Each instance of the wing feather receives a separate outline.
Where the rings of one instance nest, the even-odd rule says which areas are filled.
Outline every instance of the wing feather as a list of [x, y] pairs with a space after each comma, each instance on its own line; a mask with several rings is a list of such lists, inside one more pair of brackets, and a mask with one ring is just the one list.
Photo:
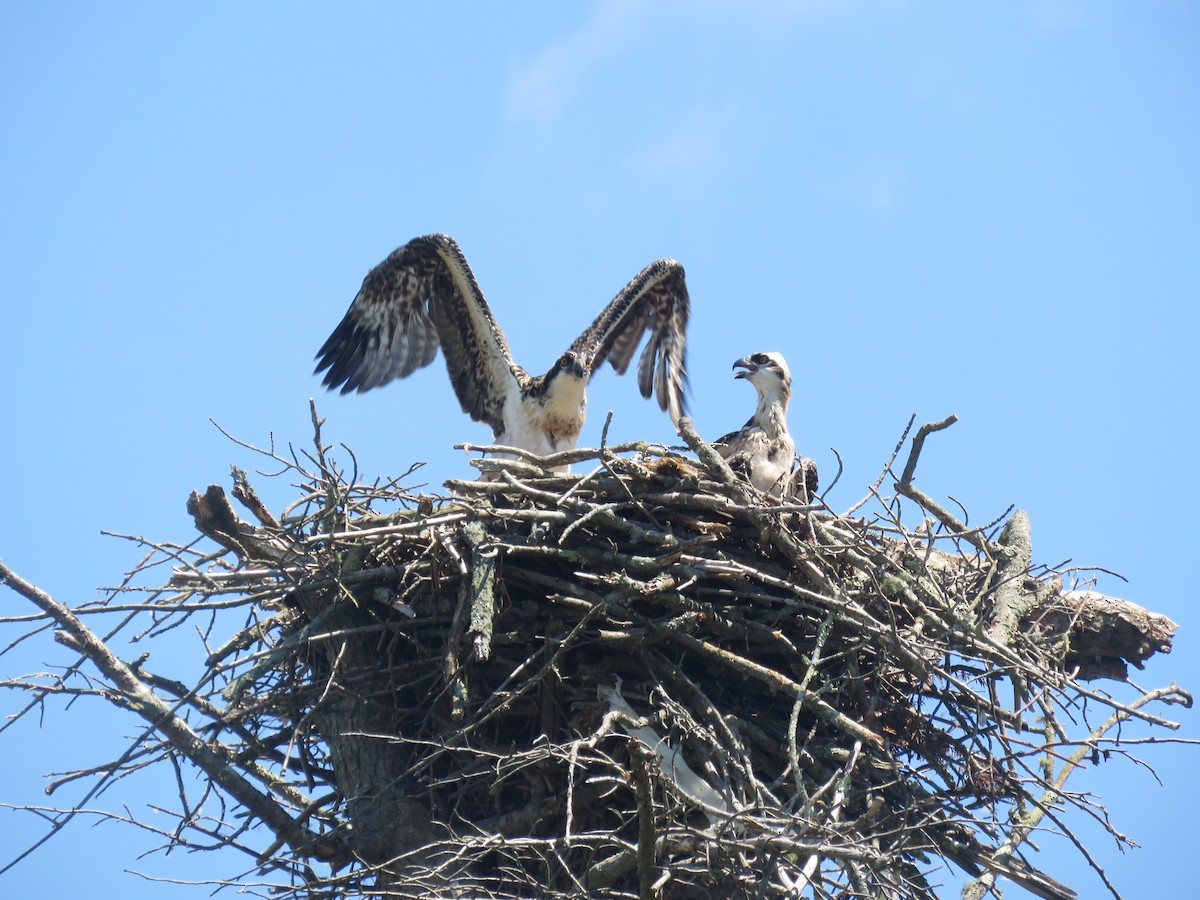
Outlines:
[[785, 495], [797, 498], [802, 503], [814, 503], [819, 487], [819, 476], [815, 461], [805, 457], [800, 457], [794, 470], [790, 475]]
[[645, 268], [620, 291], [572, 346], [593, 376], [606, 358], [619, 375], [625, 373], [644, 334], [650, 334], [638, 362], [637, 381], [641, 394], [648, 398], [655, 394], [660, 409], [668, 411], [675, 426], [686, 411], [686, 335], [690, 304], [683, 266], [671, 259], [659, 259]]
[[733, 460], [737, 458], [743, 466], [749, 454], [748, 440], [746, 436], [747, 430], [754, 424], [751, 418], [741, 430], [728, 433], [711, 442], [713, 449], [733, 466]]
[[711, 442], [711, 446], [726, 462], [732, 471], [748, 481], [752, 481], [754, 457], [758, 449], [755, 445], [755, 438], [762, 439], [762, 431], [754, 427], [754, 420], [752, 417], [740, 430], [726, 434]]
[[504, 429], [503, 416], [504, 400], [510, 390], [528, 381], [528, 375], [514, 362], [507, 343], [457, 243], [447, 235], [435, 234], [419, 237], [400, 247], [367, 274], [347, 313], [317, 354], [316, 372], [327, 370], [322, 383], [331, 389], [363, 392], [406, 376], [432, 362], [440, 345], [460, 405], [474, 420], [488, 423], [498, 435]]

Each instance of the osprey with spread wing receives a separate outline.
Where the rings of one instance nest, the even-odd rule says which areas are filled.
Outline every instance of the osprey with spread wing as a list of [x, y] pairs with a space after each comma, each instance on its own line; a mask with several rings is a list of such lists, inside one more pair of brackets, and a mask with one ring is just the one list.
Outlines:
[[331, 389], [368, 391], [430, 364], [441, 346], [452, 383], [464, 412], [492, 427], [496, 443], [543, 455], [574, 448], [585, 420], [587, 383], [606, 359], [619, 374], [625, 373], [644, 334], [650, 335], [637, 363], [637, 384], [644, 398], [653, 396], [676, 424], [685, 411], [685, 350], [689, 303], [683, 267], [672, 259], [659, 259], [645, 268], [621, 290], [543, 376], [531, 375], [517, 364], [460, 248], [449, 235], [433, 234], [412, 239], [369, 272], [345, 316], [319, 351], [316, 372], [327, 370], [322, 383]]

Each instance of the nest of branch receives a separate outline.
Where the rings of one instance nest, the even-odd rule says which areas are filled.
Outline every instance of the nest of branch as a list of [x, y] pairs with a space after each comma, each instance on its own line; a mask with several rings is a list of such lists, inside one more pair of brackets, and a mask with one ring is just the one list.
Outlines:
[[[1140, 709], [1151, 700], [1187, 700], [1168, 689], [1126, 706], [1081, 686], [1080, 676], [1114, 675], [1169, 645], [1173, 623], [1140, 610], [1159, 630], [1105, 643], [1103, 655], [1078, 651], [1080, 623], [1103, 631], [1105, 602], [1141, 609], [1114, 598], [1063, 591], [1059, 574], [1030, 567], [1028, 519], [1017, 512], [996, 536], [963, 527], [910, 483], [924, 429], [897, 488], [928, 516], [914, 532], [902, 525], [896, 501], [872, 519], [773, 503], [738, 481], [684, 423], [698, 462], [658, 447], [573, 452], [574, 474], [552, 474], [530, 461], [479, 459], [485, 479], [447, 483], [454, 496], [435, 501], [391, 485], [356, 485], [335, 468], [319, 439], [302, 501], [279, 524], [236, 469], [234, 494], [258, 521], [242, 521], [216, 485], [188, 501], [198, 527], [225, 551], [176, 573], [175, 584], [208, 598], [242, 595], [254, 610], [250, 625], [210, 656], [214, 733], [239, 771], [252, 771], [287, 817], [265, 859], [289, 872], [294, 887], [398, 896], [543, 897], [935, 897], [940, 860], [973, 875], [979, 896], [1007, 876], [1045, 898], [1067, 898], [1074, 893], [1021, 860], [1039, 829], [1062, 827], [1063, 780], [1082, 758], [1098, 753], [1109, 730], [1129, 718], [1170, 725]], [[332, 866], [319, 877], [313, 860]]]

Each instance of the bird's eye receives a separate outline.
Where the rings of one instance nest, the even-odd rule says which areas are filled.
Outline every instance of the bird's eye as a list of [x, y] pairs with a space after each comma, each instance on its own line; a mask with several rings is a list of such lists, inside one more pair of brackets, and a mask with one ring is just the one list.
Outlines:
[[571, 357], [569, 353], [564, 353], [559, 360], [559, 366], [565, 368], [571, 364]]
[[750, 358], [755, 364], [762, 365], [768, 363], [769, 359], [765, 353], [756, 353]]

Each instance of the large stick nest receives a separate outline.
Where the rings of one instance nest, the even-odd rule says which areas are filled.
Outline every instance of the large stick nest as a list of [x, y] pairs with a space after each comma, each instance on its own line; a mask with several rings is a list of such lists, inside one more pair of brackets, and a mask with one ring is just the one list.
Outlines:
[[[529, 461], [478, 460], [488, 477], [448, 483], [452, 497], [426, 498], [392, 483], [363, 485], [339, 471], [317, 433], [317, 451], [284, 460], [302, 478], [301, 499], [277, 521], [238, 469], [233, 492], [258, 522], [243, 521], [216, 485], [188, 501], [198, 528], [222, 547], [217, 554], [172, 547], [174, 592], [157, 617], [159, 630], [209, 605], [247, 609], [246, 626], [210, 655], [204, 685], [188, 695], [190, 714], [228, 767], [266, 792], [249, 810], [279, 836], [258, 862], [286, 874], [272, 889], [447, 897], [935, 897], [948, 859], [986, 891], [997, 876], [1008, 876], [1046, 898], [1074, 894], [1022, 861], [1042, 829], [1064, 830], [1063, 807], [1090, 803], [1061, 785], [1080, 758], [1121, 751], [1109, 731], [1128, 719], [1171, 726], [1141, 709], [1152, 700], [1188, 700], [1173, 688], [1125, 704], [1081, 684], [1084, 677], [1115, 676], [1169, 645], [1174, 624], [1126, 602], [1063, 588], [1063, 575], [1030, 565], [1028, 520], [1019, 511], [992, 529], [967, 529], [911, 485], [923, 430], [891, 500], [875, 496], [873, 517], [773, 502], [738, 481], [684, 423], [699, 460], [659, 448], [576, 451], [573, 474], [554, 474]], [[242, 824], [203, 812], [197, 803], [181, 812], [177, 843], [192, 829], [241, 845]], [[902, 521], [899, 494], [921, 521], [912, 531]]]

